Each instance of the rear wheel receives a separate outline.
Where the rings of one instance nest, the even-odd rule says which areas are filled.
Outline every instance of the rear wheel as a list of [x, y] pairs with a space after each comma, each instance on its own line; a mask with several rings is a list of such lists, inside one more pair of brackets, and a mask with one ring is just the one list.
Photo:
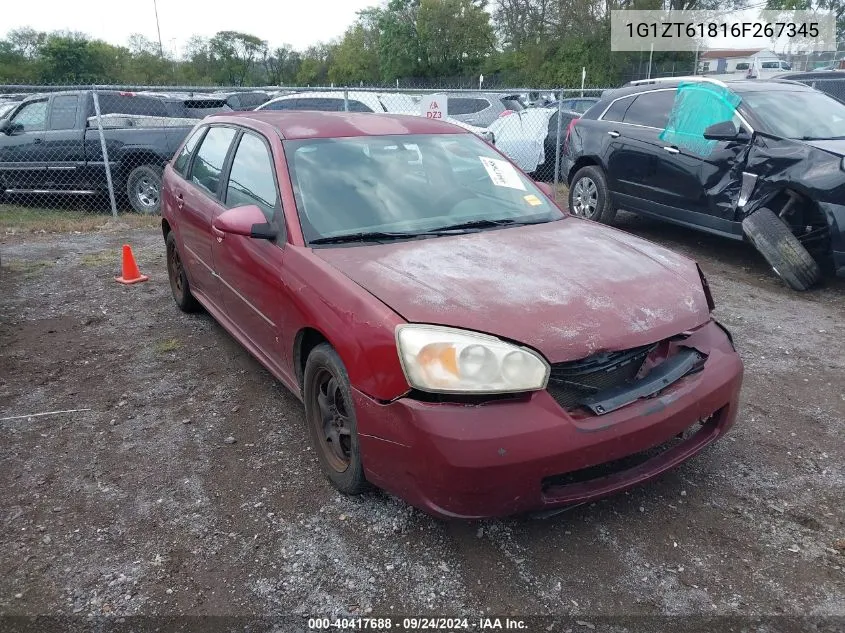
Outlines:
[[304, 373], [304, 387], [303, 391], [306, 417], [312, 441], [324, 472], [334, 487], [345, 494], [354, 495], [366, 491], [369, 487], [364, 475], [360, 454], [356, 419], [347, 372], [337, 352], [326, 342], [314, 347], [308, 357]]
[[163, 171], [160, 167], [153, 165], [141, 165], [131, 171], [127, 179], [127, 193], [130, 204], [136, 212], [144, 214], [160, 214], [162, 175]]
[[821, 278], [821, 271], [818, 264], [784, 222], [774, 212], [767, 208], [760, 208], [743, 220], [743, 230], [750, 241], [763, 256], [780, 278], [791, 288], [800, 291], [806, 290], [813, 286]]
[[191, 292], [188, 280], [177, 246], [174, 234], [171, 232], [167, 235], [166, 242], [167, 266], [169, 279], [172, 293], [174, 300], [179, 308], [186, 313], [194, 312], [200, 309], [200, 305]]
[[569, 210], [575, 215], [607, 224], [612, 224], [616, 215], [616, 210], [612, 203], [611, 197], [607, 187], [606, 179], [603, 172], [599, 167], [590, 165], [578, 170], [572, 180], [569, 189]]

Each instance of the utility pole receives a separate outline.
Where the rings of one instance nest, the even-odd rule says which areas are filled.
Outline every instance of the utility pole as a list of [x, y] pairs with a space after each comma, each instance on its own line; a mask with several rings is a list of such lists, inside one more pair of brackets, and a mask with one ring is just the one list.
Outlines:
[[160, 57], [164, 58], [163, 57], [163, 48], [158, 17], [156, 0], [153, 0], [154, 9], [155, 13], [157, 30], [158, 35], [158, 39], [160, 50]]

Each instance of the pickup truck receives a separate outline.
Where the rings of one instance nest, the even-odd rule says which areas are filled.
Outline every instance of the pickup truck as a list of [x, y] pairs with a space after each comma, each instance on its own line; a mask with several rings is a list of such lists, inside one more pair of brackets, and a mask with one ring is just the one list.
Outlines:
[[[33, 96], [22, 101], [6, 118], [0, 119], [0, 200], [7, 194], [59, 194], [95, 195], [108, 191], [105, 166], [96, 119], [92, 90], [76, 90]], [[197, 121], [186, 119], [174, 119], [161, 98], [117, 91], [97, 91], [102, 118], [109, 164], [116, 194], [124, 190], [132, 208], [139, 213], [159, 213], [161, 178], [163, 168]]]

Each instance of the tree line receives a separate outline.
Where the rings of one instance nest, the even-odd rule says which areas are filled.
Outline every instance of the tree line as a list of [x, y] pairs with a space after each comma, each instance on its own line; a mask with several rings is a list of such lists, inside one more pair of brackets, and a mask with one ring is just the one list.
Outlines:
[[[582, 67], [586, 67], [590, 85], [612, 86], [644, 72], [643, 54], [610, 51], [610, 11], [614, 9], [725, 9], [748, 4], [740, 0], [388, 0], [382, 4], [364, 9], [341, 37], [296, 51], [288, 45], [274, 46], [252, 34], [223, 30], [210, 37], [192, 36], [178, 56], [141, 34], [133, 35], [122, 47], [75, 32], [40, 32], [28, 27], [10, 30], [0, 42], [0, 83], [69, 84], [86, 83], [164, 85], [349, 85], [444, 85], [477, 85], [479, 75], [485, 75], [486, 85], [579, 86]], [[693, 53], [654, 53], [653, 68], [668, 73], [669, 64], [679, 74], [693, 71]], [[825, 4], [845, 4], [839, 0], [768, 0], [768, 8], [825, 8]], [[840, 9], [836, 17], [845, 20]]]

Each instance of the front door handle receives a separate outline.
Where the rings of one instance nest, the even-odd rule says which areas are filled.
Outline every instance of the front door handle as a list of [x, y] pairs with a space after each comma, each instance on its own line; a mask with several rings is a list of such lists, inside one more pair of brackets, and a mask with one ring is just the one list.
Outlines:
[[177, 200], [176, 204], [178, 209], [180, 210], [183, 208], [184, 202], [183, 195], [182, 193], [178, 193], [176, 197], [178, 199]]
[[34, 143], [32, 144], [41, 144], [43, 140], [42, 138], [34, 138], [32, 142]]
[[609, 131], [608, 134], [610, 136], [613, 138], [617, 138], [621, 135], [620, 134], [618, 131], [612, 130], [614, 131]]
[[664, 146], [663, 149], [669, 153], [672, 154], [679, 154], [680, 150], [676, 147], [670, 146]]
[[225, 232], [221, 230], [218, 229], [212, 225], [211, 229], [213, 234], [216, 238], [218, 242], [221, 242], [225, 236]]

